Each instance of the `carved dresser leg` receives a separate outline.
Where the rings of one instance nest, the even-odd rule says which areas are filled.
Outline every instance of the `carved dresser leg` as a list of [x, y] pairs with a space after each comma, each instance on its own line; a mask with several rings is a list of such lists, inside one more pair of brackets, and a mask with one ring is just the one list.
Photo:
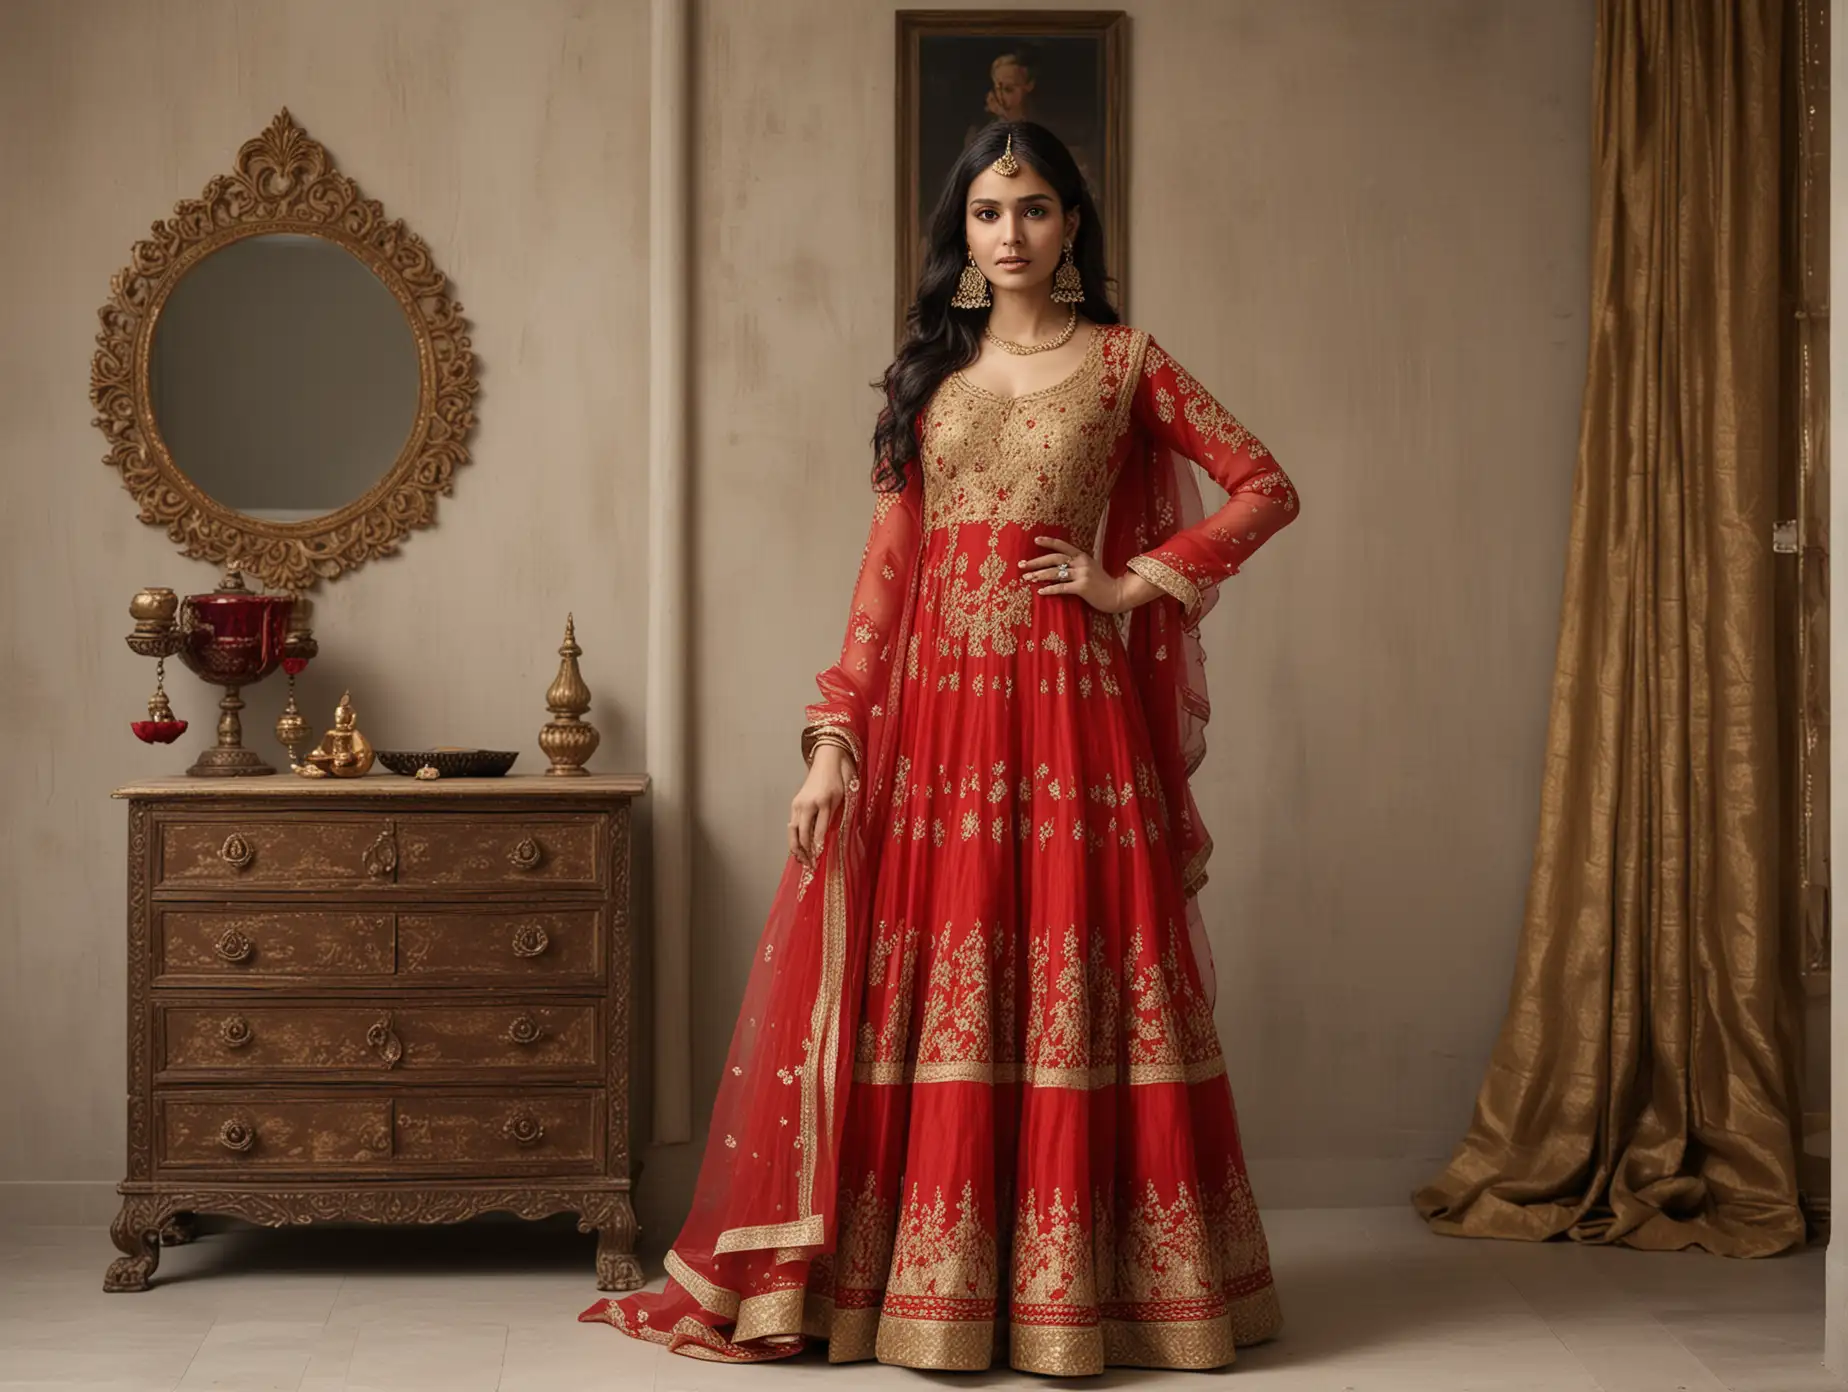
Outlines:
[[160, 1230], [160, 1244], [165, 1247], [186, 1245], [194, 1241], [197, 1236], [196, 1214], [182, 1211], [172, 1215]]
[[608, 1210], [599, 1215], [596, 1263], [598, 1289], [608, 1291], [624, 1291], [638, 1289], [644, 1284], [642, 1269], [634, 1253], [637, 1229], [632, 1207], [626, 1196], [620, 1196]]
[[152, 1201], [126, 1197], [110, 1231], [113, 1243], [125, 1255], [112, 1263], [105, 1276], [103, 1287], [106, 1293], [144, 1291], [159, 1261], [163, 1214]]

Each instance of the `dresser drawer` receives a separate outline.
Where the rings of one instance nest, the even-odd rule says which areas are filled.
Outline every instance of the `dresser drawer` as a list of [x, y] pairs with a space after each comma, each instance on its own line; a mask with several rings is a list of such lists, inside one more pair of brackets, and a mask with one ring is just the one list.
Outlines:
[[159, 1074], [163, 1080], [206, 1076], [286, 1079], [307, 1073], [318, 1076], [394, 1074], [467, 1078], [517, 1071], [553, 1077], [596, 1079], [604, 1063], [599, 1010], [595, 1004], [505, 1002], [489, 1004], [255, 1004], [236, 998], [208, 1004], [163, 1004], [158, 1006]]
[[398, 884], [425, 889], [458, 888], [499, 889], [601, 889], [605, 883], [604, 822], [597, 816], [471, 818], [462, 816], [414, 815], [396, 819]]
[[159, 820], [155, 885], [165, 889], [231, 888], [326, 890], [392, 884], [395, 859], [390, 820], [371, 816], [340, 817], [331, 815], [297, 820], [267, 820], [259, 818], [175, 818]]
[[343, 978], [390, 978], [394, 969], [394, 925], [391, 913], [342, 912], [158, 909], [158, 982], [174, 977], [240, 979], [336, 981]]
[[497, 1170], [526, 1165], [555, 1169], [597, 1170], [603, 1161], [602, 1093], [548, 1093], [538, 1089], [499, 1095], [466, 1097], [419, 1093], [403, 1094], [395, 1101], [395, 1161], [400, 1167], [427, 1170], [475, 1169]]
[[432, 1175], [597, 1172], [604, 1163], [605, 1096], [601, 1091], [528, 1089], [489, 1092], [418, 1089], [392, 1095], [343, 1096], [322, 1090], [292, 1095], [288, 1091], [206, 1092], [191, 1090], [158, 1096], [157, 1163], [166, 1170], [379, 1171]]
[[156, 1161], [161, 1167], [264, 1170], [384, 1165], [390, 1162], [393, 1135], [391, 1101], [385, 1098], [276, 1100], [228, 1097], [159, 1098]]
[[407, 912], [397, 915], [397, 970], [401, 981], [412, 985], [424, 979], [473, 980], [541, 985], [565, 982], [595, 985], [604, 980], [604, 912], [600, 907], [566, 911], [452, 912]]
[[395, 977], [405, 985], [527, 984], [599, 987], [605, 978], [604, 909], [483, 911], [462, 908], [393, 912], [158, 907], [157, 911], [157, 984], [223, 985], [244, 980], [271, 986], [301, 982], [327, 988], [347, 983], [379, 985]]

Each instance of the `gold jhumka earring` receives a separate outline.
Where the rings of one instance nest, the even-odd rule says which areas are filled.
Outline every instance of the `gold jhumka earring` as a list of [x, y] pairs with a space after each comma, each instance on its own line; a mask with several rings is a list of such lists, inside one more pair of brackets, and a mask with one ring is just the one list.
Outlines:
[[957, 289], [950, 302], [952, 307], [962, 309], [973, 309], [991, 306], [990, 283], [977, 266], [971, 251], [967, 265], [963, 268]]
[[1073, 258], [1073, 244], [1068, 241], [1064, 247], [1064, 258], [1055, 275], [1050, 299], [1055, 303], [1072, 305], [1081, 304], [1085, 298], [1082, 278]]

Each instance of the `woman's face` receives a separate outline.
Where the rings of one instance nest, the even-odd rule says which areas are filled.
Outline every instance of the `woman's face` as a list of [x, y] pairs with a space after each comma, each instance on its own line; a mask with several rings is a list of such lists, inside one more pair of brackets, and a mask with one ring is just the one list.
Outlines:
[[965, 236], [978, 268], [997, 288], [1025, 292], [1049, 282], [1059, 266], [1064, 242], [1077, 234], [1078, 211], [1064, 212], [1052, 187], [1024, 160], [1018, 173], [1010, 178], [986, 168], [970, 184], [965, 207]]

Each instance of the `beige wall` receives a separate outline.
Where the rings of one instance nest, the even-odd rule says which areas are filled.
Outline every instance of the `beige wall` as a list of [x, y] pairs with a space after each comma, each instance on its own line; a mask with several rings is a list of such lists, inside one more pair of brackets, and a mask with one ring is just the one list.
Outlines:
[[[1272, 445], [1302, 487], [1306, 516], [1230, 586], [1205, 632], [1216, 713], [1198, 791], [1219, 847], [1204, 904], [1222, 979], [1219, 1013], [1263, 1201], [1394, 1202], [1444, 1156], [1463, 1126], [1504, 1001], [1531, 850], [1584, 352], [1591, 0], [1200, 0], [1132, 5], [1132, 312]], [[84, 396], [95, 309], [131, 241], [285, 103], [367, 189], [427, 236], [473, 320], [483, 383], [475, 458], [434, 532], [325, 592], [317, 702], [347, 679], [379, 738], [531, 743], [563, 608], [576, 607], [610, 770], [638, 765], [643, 678], [646, 5], [182, 2], [163, 7], [39, 2], [0, 9], [0, 169], [31, 194], [0, 206], [0, 292], [12, 329], [0, 349], [0, 477], [10, 662], [0, 669], [0, 726], [16, 736], [0, 838], [0, 1187], [116, 1178], [121, 1162], [121, 815], [105, 798], [114, 783], [176, 764], [126, 733], [152, 674], [120, 644], [134, 587], [210, 580], [137, 520], [100, 455]], [[699, 17], [695, 345], [696, 1117], [708, 1109], [750, 952], [779, 869], [801, 706], [837, 648], [866, 515], [866, 443], [890, 333], [892, 22], [888, 6], [839, 0], [708, 0]], [[670, 1237], [698, 1152], [683, 1146], [653, 1155], [640, 1198], [648, 1240]], [[206, 693], [180, 676], [185, 713], [205, 723]]]
[[[214, 723], [213, 692], [177, 666], [168, 689], [195, 729], [173, 750], [140, 746], [126, 726], [141, 714], [154, 669], [125, 648], [128, 598], [144, 583], [209, 590], [216, 574], [143, 524], [104, 457], [86, 394], [97, 311], [134, 240], [222, 169], [284, 104], [364, 190], [427, 239], [472, 324], [481, 388], [473, 456], [431, 531], [316, 595], [322, 656], [303, 679], [304, 703], [321, 726], [349, 683], [363, 724], [378, 744], [471, 743], [519, 749], [527, 772], [545, 766], [536, 744], [567, 610], [574, 610], [608, 770], [641, 765], [644, 631], [647, 5], [641, 4], [232, 0], [151, 5], [135, 0], [0, 5], [0, 292], [8, 327], [0, 342], [0, 613], [7, 659], [0, 667], [0, 730], [7, 731], [0, 841], [0, 1201], [9, 1182], [118, 1180], [123, 1167], [123, 810], [107, 794], [128, 779], [179, 771]], [[246, 740], [274, 757], [280, 678], [250, 692]]]

